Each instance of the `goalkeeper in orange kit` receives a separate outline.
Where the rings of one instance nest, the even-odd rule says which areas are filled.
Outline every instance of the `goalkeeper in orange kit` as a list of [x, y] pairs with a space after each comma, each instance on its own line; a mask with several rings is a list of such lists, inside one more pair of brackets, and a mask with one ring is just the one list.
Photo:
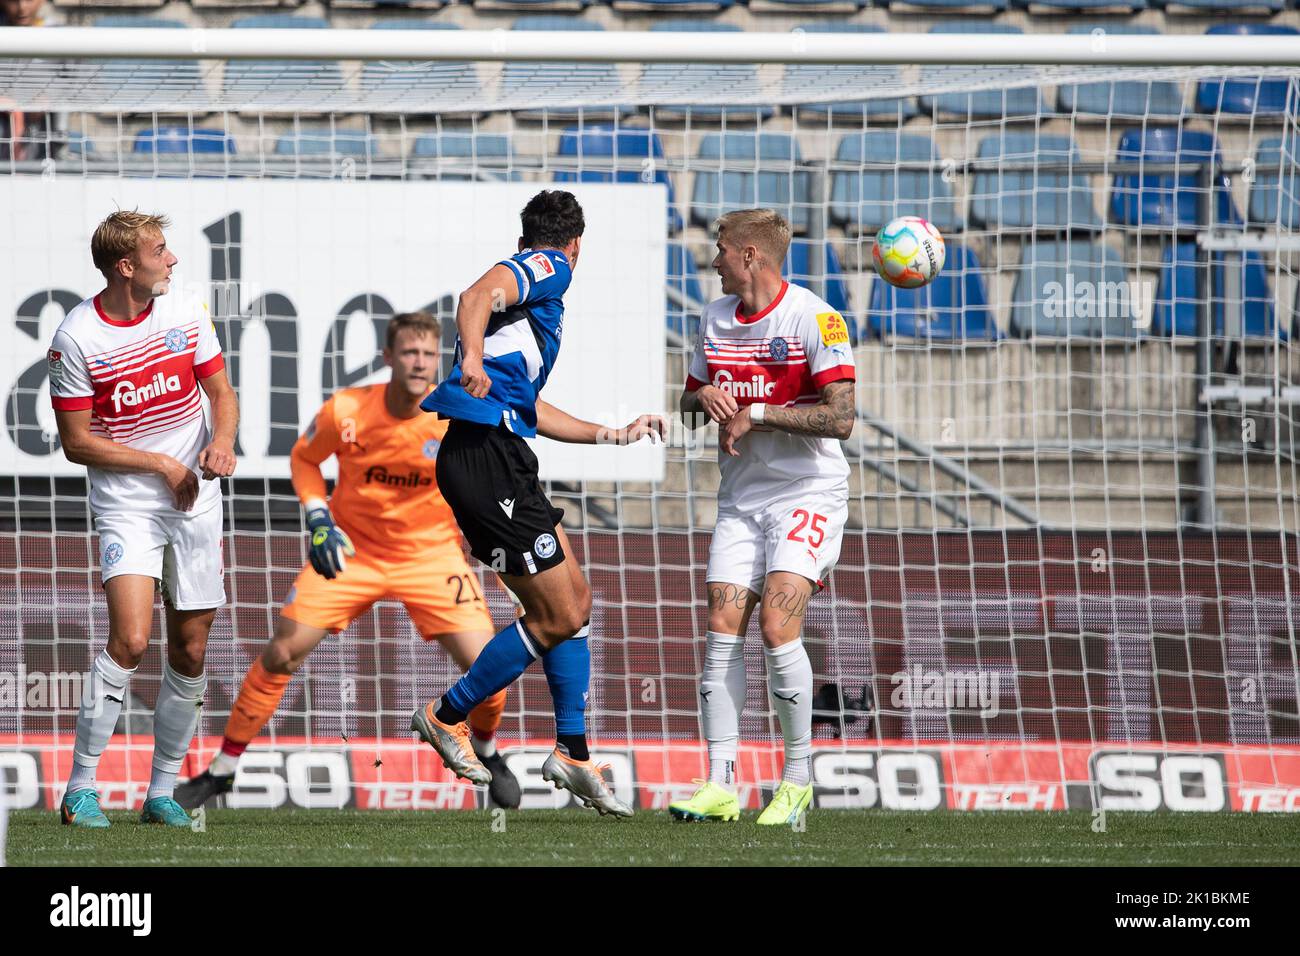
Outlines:
[[[422, 413], [419, 404], [435, 383], [440, 329], [437, 320], [424, 312], [395, 315], [388, 324], [384, 358], [393, 370], [389, 383], [340, 390], [326, 402], [291, 452], [292, 483], [304, 506], [311, 535], [310, 566], [303, 568], [291, 589], [272, 639], [248, 671], [227, 723], [221, 750], [205, 772], [178, 787], [175, 800], [189, 810], [233, 789], [239, 757], [273, 715], [295, 671], [328, 633], [341, 631], [379, 600], [401, 600], [424, 640], [438, 640], [460, 667], [466, 670], [495, 633], [478, 584], [465, 559], [458, 526], [436, 483], [435, 468], [438, 447], [450, 421]], [[469, 714], [474, 750], [493, 775], [489, 793], [495, 805], [514, 809], [520, 804], [520, 786], [492, 742], [507, 698], [504, 689], [485, 700]], [[331, 454], [338, 457], [339, 477], [328, 505], [320, 466]]]

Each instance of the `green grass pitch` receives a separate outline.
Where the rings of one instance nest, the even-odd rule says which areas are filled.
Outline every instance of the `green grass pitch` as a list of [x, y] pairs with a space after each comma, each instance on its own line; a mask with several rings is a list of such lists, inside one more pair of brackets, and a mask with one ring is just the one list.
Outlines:
[[932, 813], [821, 811], [808, 814], [803, 831], [756, 827], [752, 813], [733, 824], [684, 824], [671, 822], [666, 813], [643, 811], [630, 820], [603, 819], [587, 811], [438, 812], [287, 810], [209, 810], [202, 833], [138, 825], [135, 813], [109, 811], [114, 827], [104, 832], [62, 827], [55, 812], [22, 811], [11, 814], [7, 855], [10, 866], [57, 866], [468, 865], [606, 865], [617, 866], [758, 865], [1012, 865], [1061, 866], [1300, 865], [1300, 814], [1107, 813], [1104, 832], [1095, 832], [1089, 812]]

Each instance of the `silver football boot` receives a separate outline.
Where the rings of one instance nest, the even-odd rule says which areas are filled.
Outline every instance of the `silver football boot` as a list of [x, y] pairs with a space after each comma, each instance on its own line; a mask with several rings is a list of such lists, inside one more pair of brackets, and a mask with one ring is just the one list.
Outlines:
[[554, 784], [557, 788], [571, 791], [584, 806], [596, 809], [602, 815], [612, 815], [631, 818], [633, 810], [616, 798], [607, 785], [601, 773], [602, 768], [590, 760], [579, 762], [563, 755], [556, 748], [543, 764], [542, 773], [543, 779]]
[[432, 747], [441, 757], [445, 766], [459, 776], [479, 785], [489, 785], [492, 780], [491, 772], [482, 764], [472, 747], [468, 725], [464, 722], [454, 725], [447, 725], [437, 720], [435, 715], [437, 700], [414, 713], [410, 728]]

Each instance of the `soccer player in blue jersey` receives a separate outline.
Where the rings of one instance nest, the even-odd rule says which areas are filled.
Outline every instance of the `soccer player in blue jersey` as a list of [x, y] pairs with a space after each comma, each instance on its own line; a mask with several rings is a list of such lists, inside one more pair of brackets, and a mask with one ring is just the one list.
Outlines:
[[420, 407], [452, 420], [441, 445], [436, 466], [438, 484], [476, 558], [491, 567], [518, 598], [525, 613], [489, 641], [467, 673], [441, 697], [414, 714], [411, 728], [438, 751], [448, 769], [477, 784], [489, 784], [492, 775], [474, 753], [465, 716], [478, 704], [516, 680], [532, 662], [541, 659], [555, 707], [558, 744], [543, 766], [543, 777], [603, 814], [630, 816], [633, 810], [613, 795], [589, 754], [585, 732], [585, 714], [590, 676], [588, 641], [591, 593], [560, 523], [564, 511], [551, 505], [538, 479], [538, 461], [524, 439], [538, 434], [562, 442], [631, 444], [648, 435], [663, 438], [668, 424], [662, 416], [643, 415], [623, 429], [608, 429], [570, 416], [539, 398], [558, 355], [563, 327], [563, 299], [579, 257], [585, 222], [578, 200], [568, 192], [542, 190], [524, 206], [518, 254], [497, 263], [460, 296], [457, 314], [458, 339], [453, 370]]

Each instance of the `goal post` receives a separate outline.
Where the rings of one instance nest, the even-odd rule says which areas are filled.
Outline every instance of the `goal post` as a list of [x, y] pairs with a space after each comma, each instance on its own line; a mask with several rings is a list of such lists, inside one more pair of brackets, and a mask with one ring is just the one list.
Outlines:
[[[239, 472], [226, 486], [227, 596], [208, 647], [209, 694], [185, 774], [206, 766], [243, 678], [305, 558], [302, 516], [287, 479], [287, 452], [321, 402], [338, 387], [383, 380], [379, 348], [389, 315], [424, 307], [443, 320], [443, 371], [450, 365], [456, 294], [516, 241], [518, 208], [539, 188], [571, 188], [585, 207], [589, 232], [568, 304], [564, 350], [547, 397], [576, 415], [613, 424], [676, 407], [703, 304], [722, 294], [711, 268], [712, 221], [733, 207], [773, 206], [793, 224], [787, 277], [815, 288], [853, 327], [859, 423], [844, 447], [851, 466], [849, 530], [829, 588], [810, 603], [804, 635], [815, 672], [814, 779], [821, 808], [1300, 810], [1300, 669], [1298, 665], [1300, 358], [1300, 45], [1286, 37], [1081, 35], [98, 29], [0, 30], [0, 549], [0, 774], [11, 806], [54, 806], [66, 778], [77, 702], [59, 696], [108, 637], [82, 469], [64, 461], [49, 407], [45, 352], [63, 314], [99, 288], [87, 250], [92, 227], [115, 207], [167, 211], [185, 287], [209, 302], [243, 409]], [[717, 501], [716, 430], [675, 430], [666, 447], [572, 452], [537, 443], [545, 480], [593, 587], [590, 731], [620, 796], [645, 810], [666, 808], [703, 770], [696, 681], [703, 661], [704, 570]], [[247, 758], [234, 806], [474, 807], [483, 796], [448, 776], [407, 731], [411, 711], [457, 677], [445, 653], [420, 641], [400, 606], [383, 603], [313, 653]], [[874, 279], [869, 257], [875, 230], [894, 215], [923, 215], [945, 234], [949, 262], [928, 290], [897, 292]], [[146, 783], [160, 660], [149, 651], [100, 774], [108, 807], [138, 804]], [[500, 741], [532, 807], [564, 803], [539, 777], [553, 723], [544, 677], [529, 672], [510, 693]], [[740, 778], [750, 808], [777, 777], [781, 753], [759, 645], [751, 638]], [[509, 598], [481, 575], [493, 619], [509, 620]]]

